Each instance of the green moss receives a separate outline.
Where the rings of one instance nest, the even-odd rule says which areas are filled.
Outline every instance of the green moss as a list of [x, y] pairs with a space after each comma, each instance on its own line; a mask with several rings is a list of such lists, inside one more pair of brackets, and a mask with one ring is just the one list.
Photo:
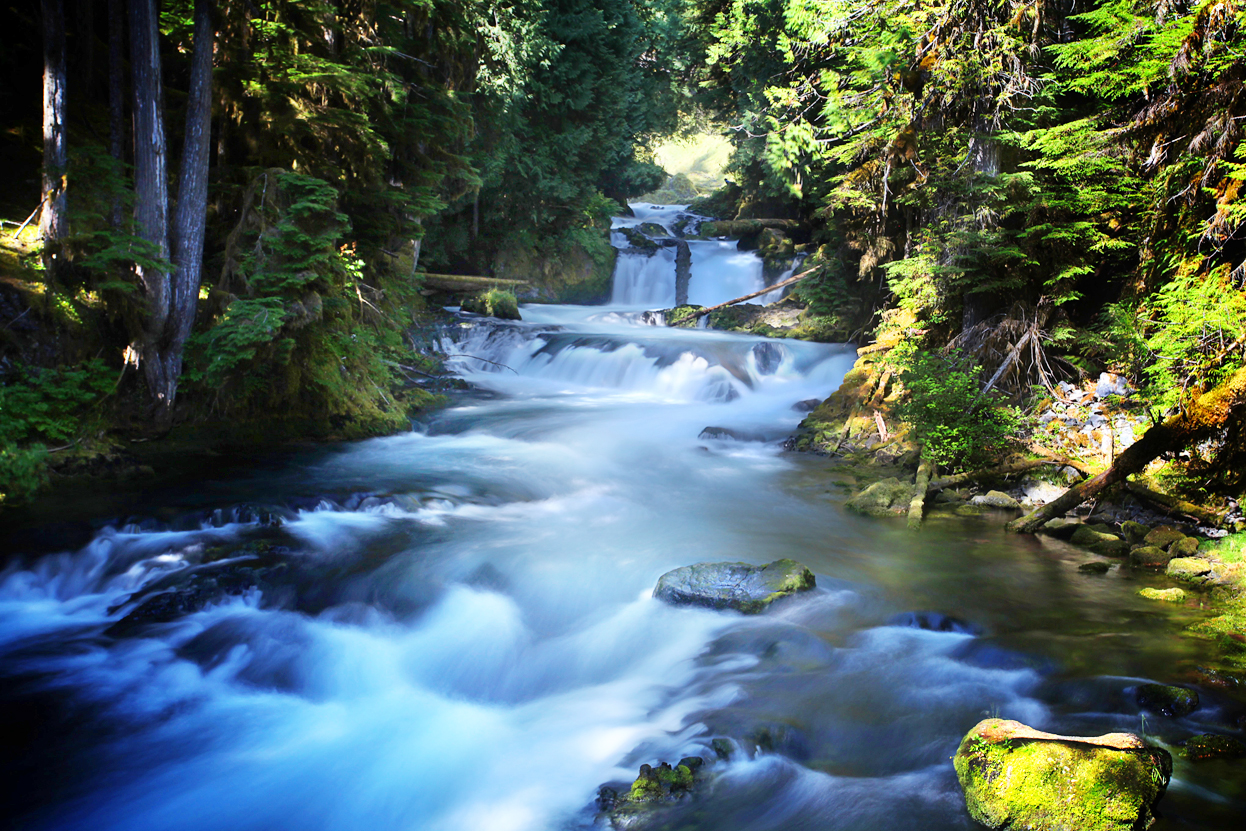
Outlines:
[[500, 289], [491, 289], [481, 294], [464, 298], [461, 308], [465, 311], [510, 320], [520, 320], [520, 316], [517, 299], [513, 292]]
[[1151, 822], [1153, 806], [1165, 790], [1172, 763], [1165, 752], [1155, 748], [1119, 749], [1078, 742], [1027, 738], [1004, 739], [984, 738], [979, 731], [985, 726], [1004, 724], [995, 719], [980, 723], [963, 741], [955, 756], [955, 766], [972, 818], [991, 828], [1026, 828], [1038, 831], [1075, 828], [1081, 831], [1117, 831], [1145, 827]]

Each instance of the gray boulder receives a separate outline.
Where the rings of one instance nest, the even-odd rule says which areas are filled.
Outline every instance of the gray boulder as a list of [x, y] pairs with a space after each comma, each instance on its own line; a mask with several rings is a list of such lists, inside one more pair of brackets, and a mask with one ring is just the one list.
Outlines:
[[738, 562], [700, 563], [675, 569], [661, 576], [653, 592], [654, 597], [674, 605], [690, 605], [721, 609], [729, 608], [748, 614], [763, 612], [774, 601], [815, 587], [815, 578], [808, 568], [790, 559], [781, 559], [762, 566]]

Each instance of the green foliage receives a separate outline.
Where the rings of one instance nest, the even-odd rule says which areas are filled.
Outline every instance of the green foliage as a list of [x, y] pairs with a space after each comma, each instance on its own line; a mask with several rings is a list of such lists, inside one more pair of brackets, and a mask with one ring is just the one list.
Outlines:
[[112, 390], [114, 379], [101, 360], [96, 359], [75, 367], [49, 369], [23, 367], [8, 375], [0, 388], [0, 444], [8, 445], [32, 442], [66, 442], [78, 435], [84, 415]]
[[46, 462], [47, 452], [43, 445], [37, 444], [25, 447], [0, 443], [0, 504], [20, 502], [29, 498], [47, 484]]
[[1019, 416], [1013, 408], [1000, 405], [988, 396], [981, 396], [978, 366], [969, 361], [958, 361], [940, 354], [920, 351], [910, 345], [903, 344], [892, 351], [888, 359], [900, 368], [900, 379], [907, 393], [896, 414], [911, 425], [925, 458], [950, 469], [960, 469], [979, 465], [1005, 450], [1018, 424]]
[[469, 312], [505, 319], [516, 320], [521, 319], [516, 298], [512, 292], [499, 289], [491, 289], [476, 296], [469, 296], [463, 300], [462, 309]]
[[28, 498], [45, 485], [47, 480], [46, 464], [48, 453], [45, 442], [63, 443], [80, 437], [92, 411], [111, 390], [114, 380], [102, 361], [92, 360], [79, 366], [51, 369], [20, 367], [4, 377], [0, 390], [0, 503], [21, 501]]

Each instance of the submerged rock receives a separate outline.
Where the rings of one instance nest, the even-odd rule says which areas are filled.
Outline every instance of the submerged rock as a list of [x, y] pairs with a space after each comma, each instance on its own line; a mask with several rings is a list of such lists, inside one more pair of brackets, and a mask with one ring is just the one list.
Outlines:
[[1111, 564], [1101, 561], [1082, 563], [1078, 568], [1080, 572], [1098, 574], [1106, 574], [1111, 568]]
[[698, 435], [699, 440], [718, 440], [748, 442], [754, 442], [765, 441], [765, 437], [761, 434], [732, 428], [717, 426], [706, 426]]
[[906, 513], [913, 496], [913, 486], [892, 477], [874, 483], [848, 500], [845, 507], [856, 512], [867, 516], [882, 517]]
[[1153, 683], [1140, 685], [1137, 689], [1135, 696], [1138, 704], [1145, 709], [1171, 717], [1184, 717], [1199, 708], [1200, 702], [1197, 692], [1183, 687]]
[[1172, 759], [1165, 750], [1147, 745], [1134, 734], [1116, 733], [1095, 737], [1070, 737], [1041, 732], [1015, 721], [987, 719], [975, 726], [962, 741], [953, 760], [971, 817], [991, 829], [1024, 828], [1034, 831], [1133, 831], [1149, 827], [1155, 818], [1155, 807], [1165, 791], [1172, 772]]
[[1081, 523], [1075, 520], [1063, 518], [1056, 518], [1049, 521], [1042, 526], [1041, 532], [1058, 538], [1067, 539], [1071, 537], [1079, 528], [1083, 527]]
[[1205, 761], [1217, 759], [1234, 759], [1246, 756], [1246, 745], [1234, 738], [1226, 736], [1213, 734], [1200, 734], [1192, 737], [1185, 742], [1183, 747], [1182, 756], [1191, 761]]
[[720, 609], [729, 608], [749, 614], [762, 612], [775, 600], [815, 587], [815, 578], [808, 568], [790, 559], [781, 559], [762, 566], [736, 562], [700, 563], [675, 569], [661, 576], [653, 592], [654, 597], [675, 605], [692, 605]]

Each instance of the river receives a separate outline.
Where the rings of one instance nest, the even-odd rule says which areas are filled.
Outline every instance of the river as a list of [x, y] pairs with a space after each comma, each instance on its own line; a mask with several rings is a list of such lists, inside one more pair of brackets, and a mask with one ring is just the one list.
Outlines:
[[[1204, 731], [1231, 732], [1241, 705], [1205, 689], [1202, 708], [1183, 720], [1141, 715], [1131, 690], [1144, 680], [1179, 681], [1212, 656], [1200, 642], [1175, 636], [1199, 614], [1138, 599], [1136, 590], [1163, 578], [1078, 573], [1086, 556], [1058, 541], [1004, 535], [999, 519], [933, 516], [921, 533], [849, 514], [830, 460], [782, 452], [781, 441], [802, 419], [797, 403], [829, 395], [854, 360], [852, 348], [664, 327], [644, 313], [674, 299], [672, 249], [620, 257], [613, 303], [592, 307], [524, 305], [522, 323], [467, 319], [447, 339], [452, 365], [474, 388], [409, 433], [219, 466], [179, 486], [148, 494], [125, 516], [94, 515], [89, 543], [64, 550], [9, 550], [0, 581], [0, 722], [10, 734], [3, 765], [7, 824], [28, 829], [538, 831], [594, 828], [597, 786], [634, 779], [638, 766], [697, 754], [712, 760], [713, 786], [677, 811], [672, 829], [972, 829], [949, 759], [963, 734], [984, 716], [997, 715], [1066, 734], [1136, 730], [1170, 743]], [[665, 570], [704, 560], [766, 561], [795, 558], [816, 572], [818, 589], [755, 617], [662, 605], [649, 592]], [[1240, 769], [1178, 763], [1157, 828], [1238, 829], [1245, 814]], [[264, 579], [239, 583], [186, 613], [128, 628], [114, 626], [156, 587], [199, 569], [228, 569], [264, 562]], [[760, 260], [728, 241], [693, 242], [690, 301], [708, 305], [763, 286]], [[629, 225], [653, 220], [672, 228], [679, 209], [638, 205]], [[707, 426], [732, 429], [738, 438], [699, 438]]]

